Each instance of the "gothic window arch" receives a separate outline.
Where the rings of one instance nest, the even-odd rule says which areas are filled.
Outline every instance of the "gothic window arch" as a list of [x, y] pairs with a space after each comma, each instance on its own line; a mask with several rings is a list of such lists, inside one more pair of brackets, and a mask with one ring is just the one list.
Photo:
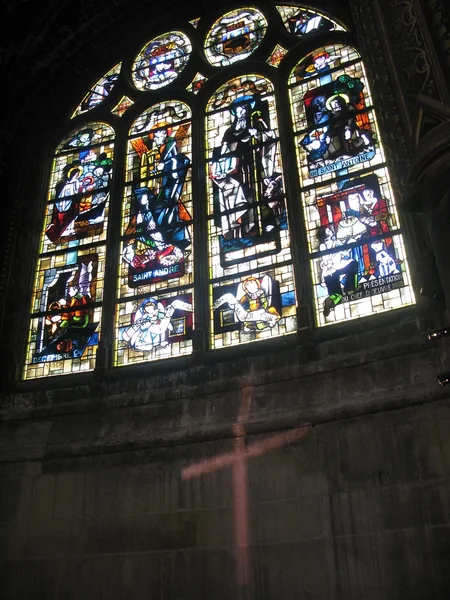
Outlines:
[[25, 379], [95, 370], [100, 360], [110, 368], [187, 357], [198, 351], [218, 352], [225, 348], [293, 335], [301, 328], [323, 327], [413, 304], [414, 300], [400, 225], [364, 66], [344, 25], [330, 15], [292, 4], [234, 9], [184, 23], [153, 36], [140, 50], [123, 57], [80, 96], [54, 158], [37, 265], [24, 373]]

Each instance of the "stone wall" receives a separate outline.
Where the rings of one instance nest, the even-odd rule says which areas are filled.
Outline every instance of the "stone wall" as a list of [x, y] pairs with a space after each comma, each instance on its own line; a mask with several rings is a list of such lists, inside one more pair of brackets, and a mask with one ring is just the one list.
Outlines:
[[[236, 548], [235, 519], [242, 513], [233, 490], [233, 467], [224, 468], [184, 482], [179, 474], [187, 464], [233, 451], [233, 442], [227, 439], [147, 450], [112, 453], [100, 457], [80, 456], [70, 459], [18, 462], [2, 467], [2, 555], [8, 559], [1, 563], [2, 599], [123, 599], [127, 598], [202, 599], [212, 598], [299, 599], [446, 599], [450, 592], [448, 565], [450, 558], [449, 538], [450, 406], [445, 402], [434, 405], [433, 414], [426, 406], [318, 425], [302, 441], [248, 460], [246, 475], [248, 502], [243, 511], [248, 518], [249, 547], [239, 553]], [[249, 560], [248, 594], [239, 596], [237, 557], [243, 561]], [[248, 445], [269, 438], [250, 435]]]
[[24, 391], [4, 398], [0, 438], [1, 456], [1, 561], [2, 600], [94, 598], [113, 600], [126, 598], [252, 600], [303, 598], [361, 600], [448, 599], [450, 579], [448, 572], [450, 523], [450, 405], [447, 392], [436, 384], [436, 373], [446, 365], [445, 347], [429, 343], [413, 318], [402, 323], [315, 344], [309, 350], [309, 360], [294, 347], [237, 361], [200, 366], [191, 370], [41, 392]]

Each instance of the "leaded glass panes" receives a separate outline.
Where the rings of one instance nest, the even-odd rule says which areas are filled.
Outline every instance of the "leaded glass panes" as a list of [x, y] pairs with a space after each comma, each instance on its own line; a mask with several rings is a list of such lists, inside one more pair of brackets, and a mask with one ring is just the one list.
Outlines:
[[25, 372], [25, 378], [29, 378], [91, 370], [95, 367], [95, 356], [100, 330], [101, 304], [103, 292], [104, 276], [106, 226], [113, 161], [113, 145], [114, 131], [105, 124], [95, 123], [78, 130], [60, 145], [54, 160], [49, 190], [49, 198], [41, 241], [41, 252], [38, 262], [32, 308], [32, 320]]
[[208, 33], [205, 42], [205, 51], [208, 61], [214, 66], [218, 67], [225, 66], [244, 59], [251, 55], [259, 46], [267, 30], [267, 21], [261, 12], [253, 8], [243, 8], [231, 11], [226, 14], [216, 21]]
[[344, 31], [344, 28], [331, 19], [318, 12], [309, 9], [291, 6], [276, 6], [277, 9], [281, 16], [287, 31], [293, 35], [303, 38], [307, 36], [309, 37], [315, 34], [339, 30]]
[[269, 64], [274, 67], [278, 67], [281, 62], [288, 51], [283, 47], [281, 45], [277, 44], [269, 57], [266, 62]]
[[[279, 4], [279, 18], [270, 19], [254, 6], [232, 10], [216, 20], [202, 40], [205, 23], [195, 19], [186, 24], [198, 48], [182, 30], [170, 31], [148, 41], [136, 58], [124, 56], [124, 64], [131, 64], [132, 85], [119, 78], [122, 62], [111, 69], [88, 91], [73, 115], [82, 124], [60, 144], [54, 157], [46, 203], [33, 296], [25, 379], [93, 370], [103, 326], [105, 349], [113, 339], [113, 350], [100, 353], [100, 357], [112, 355], [111, 366], [123, 366], [185, 356], [202, 347], [200, 331], [208, 328], [209, 350], [291, 334], [310, 323], [298, 323], [294, 274], [304, 285], [308, 275], [298, 272], [303, 251], [308, 253], [316, 326], [324, 326], [414, 303], [403, 238], [366, 74], [358, 52], [352, 47], [329, 41], [300, 58], [301, 47], [294, 40], [324, 34], [328, 40], [344, 28], [331, 18], [309, 8]], [[304, 248], [291, 244], [287, 208], [297, 201], [295, 175], [287, 179], [293, 198], [286, 198], [283, 166], [297, 171], [306, 232]], [[278, 101], [289, 95], [292, 116], [279, 114], [271, 77], [284, 78], [282, 66], [294, 52], [299, 59], [287, 79], [279, 79]], [[107, 101], [111, 122], [120, 122], [120, 142], [109, 124], [86, 121], [90, 111], [105, 101], [116, 84], [113, 101]], [[201, 52], [219, 76], [221, 68], [250, 58], [252, 67], [241, 67], [215, 85]], [[125, 156], [123, 181], [111, 186], [116, 142]], [[197, 230], [199, 241], [206, 234], [208, 246], [196, 248], [197, 272], [206, 276], [194, 278], [194, 209], [204, 230]], [[290, 140], [279, 139], [282, 134], [294, 139], [296, 156], [281, 156], [281, 147], [289, 148]], [[197, 306], [200, 323], [194, 321], [195, 298], [208, 298], [208, 312]], [[102, 314], [104, 289], [117, 292]], [[118, 268], [109, 269], [105, 286], [105, 270], [118, 256]], [[302, 290], [302, 303], [311, 295]], [[197, 108], [196, 114], [187, 103], [192, 101]], [[177, 78], [186, 68], [186, 78]]]
[[204, 84], [207, 80], [207, 78], [200, 73], [197, 73], [190, 84], [188, 85], [186, 89], [191, 92], [197, 95], [199, 91], [200, 91]]
[[179, 31], [175, 31], [160, 35], [147, 43], [138, 55], [134, 62], [132, 70], [132, 75], [133, 81], [137, 89], [144, 91], [158, 89], [168, 85], [174, 81], [185, 67], [188, 61], [192, 50], [192, 46], [188, 37], [183, 33]]
[[112, 110], [111, 112], [116, 115], [120, 117], [122, 117], [125, 113], [134, 103], [131, 99], [126, 96], [122, 96], [120, 100]]
[[304, 210], [311, 262], [316, 318], [320, 326], [411, 304], [414, 300], [399, 223], [373, 106], [364, 69], [358, 55], [353, 49], [335, 45], [320, 48], [308, 56], [295, 67], [290, 78], [290, 94]]
[[295, 330], [296, 324], [295, 296], [280, 151], [277, 115], [273, 87], [270, 81], [254, 73], [230, 80], [218, 89], [208, 104], [206, 120], [208, 184], [210, 284], [212, 347], [216, 348], [281, 335]]
[[101, 78], [97, 82], [84, 97], [81, 103], [80, 103], [72, 116], [72, 118], [90, 110], [102, 103], [112, 90], [119, 76], [121, 67], [121, 63], [119, 63], [110, 70]]
[[119, 296], [123, 301], [118, 305], [117, 322], [116, 365], [128, 364], [184, 354], [192, 352], [193, 270], [193, 211], [191, 177], [191, 110], [186, 104], [178, 101], [166, 101], [150, 107], [137, 119], [131, 128], [127, 151], [126, 178], [122, 218], [122, 249], [119, 276]]

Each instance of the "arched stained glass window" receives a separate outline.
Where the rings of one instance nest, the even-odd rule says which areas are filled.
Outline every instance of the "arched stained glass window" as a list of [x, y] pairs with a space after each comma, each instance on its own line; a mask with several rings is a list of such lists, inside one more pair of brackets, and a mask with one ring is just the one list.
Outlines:
[[269, 80], [253, 73], [229, 81], [217, 90], [207, 105], [206, 129], [208, 172], [209, 241], [212, 315], [212, 347], [218, 348], [283, 334], [296, 329], [294, 281], [283, 182], [277, 114], [273, 86]]
[[[25, 370], [26, 379], [147, 363], [155, 369], [162, 359], [196, 356], [241, 344], [290, 336], [293, 344], [302, 331], [375, 314], [414, 303], [403, 238], [366, 74], [358, 51], [347, 43], [352, 37], [337, 20], [310, 7], [265, 5], [245, 7], [179, 24], [176, 29], [139, 42], [86, 93], [75, 112], [77, 127], [59, 146], [54, 158], [36, 273]], [[316, 40], [317, 49], [311, 53], [311, 39]]]
[[29, 378], [70, 373], [93, 369], [95, 365], [95, 353], [99, 337], [104, 277], [106, 231], [114, 148], [114, 132], [107, 124], [95, 123], [74, 132], [59, 146], [54, 159], [37, 269], [25, 377]]
[[316, 317], [318, 324], [323, 325], [375, 313], [410, 304], [414, 301], [400, 227], [369, 87], [361, 59], [355, 49], [341, 45], [329, 45], [317, 49], [299, 62], [292, 72], [289, 80], [292, 111], [313, 281]]
[[122, 234], [122, 258], [120, 267], [119, 294], [120, 300], [117, 312], [116, 355], [115, 364], [122, 365], [190, 353], [192, 349], [193, 301], [193, 240], [192, 221], [193, 209], [191, 185], [191, 110], [184, 102], [168, 101], [153, 106], [144, 112], [131, 127], [127, 151], [125, 195], [123, 205]]

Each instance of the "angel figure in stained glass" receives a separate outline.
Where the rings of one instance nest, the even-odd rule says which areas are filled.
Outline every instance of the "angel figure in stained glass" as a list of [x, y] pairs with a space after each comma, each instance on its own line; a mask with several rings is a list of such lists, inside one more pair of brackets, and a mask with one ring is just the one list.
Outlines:
[[231, 293], [226, 293], [219, 297], [214, 304], [214, 309], [220, 308], [223, 304], [227, 304], [233, 309], [236, 321], [241, 323], [243, 332], [247, 333], [259, 331], [273, 327], [277, 324], [281, 317], [276, 307], [272, 305], [272, 278], [266, 275], [261, 278], [250, 276], [238, 285], [236, 296]]
[[122, 333], [122, 339], [134, 350], [147, 352], [159, 348], [165, 348], [169, 343], [167, 339], [168, 332], [172, 330], [171, 318], [176, 310], [192, 312], [193, 308], [191, 304], [175, 299], [169, 304], [165, 306], [161, 302], [154, 298], [146, 298], [139, 306], [133, 316], [132, 325]]

